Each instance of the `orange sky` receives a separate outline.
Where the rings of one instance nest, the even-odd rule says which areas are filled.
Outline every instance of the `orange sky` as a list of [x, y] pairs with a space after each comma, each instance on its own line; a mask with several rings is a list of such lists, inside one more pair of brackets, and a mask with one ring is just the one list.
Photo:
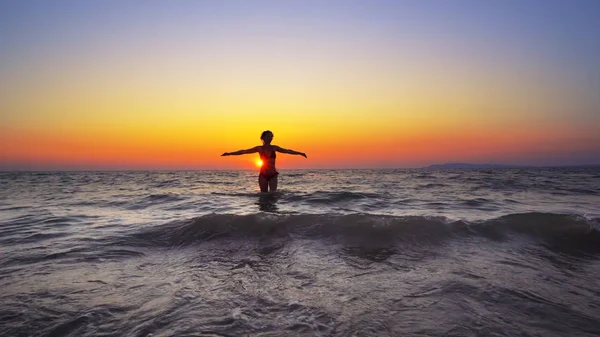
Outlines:
[[[430, 17], [442, 9], [434, 8], [412, 9], [421, 21], [401, 20], [404, 12], [395, 5], [380, 3], [365, 13], [355, 12], [352, 5], [322, 5], [321, 12], [306, 12], [303, 7], [261, 4], [264, 10], [242, 11], [208, 2], [214, 15], [207, 22], [194, 15], [206, 12], [202, 4], [161, 8], [139, 7], [110, 3], [102, 10], [85, 4], [59, 3], [66, 11], [44, 11], [42, 3], [5, 8], [0, 48], [7, 51], [0, 62], [0, 169], [253, 169], [256, 155], [221, 158], [222, 153], [260, 145], [259, 134], [267, 128], [275, 133], [274, 144], [308, 153], [308, 159], [284, 155], [278, 157], [279, 168], [418, 167], [436, 163], [461, 162], [547, 165], [600, 164], [600, 79], [587, 63], [561, 63], [552, 43], [542, 46], [534, 33], [551, 35], [556, 26], [524, 22], [524, 31], [514, 35], [501, 29], [506, 18], [489, 16], [499, 30], [482, 31], [479, 22], [468, 22], [467, 28]], [[594, 56], [597, 51], [570, 44], [572, 55]], [[11, 11], [22, 16], [24, 21], [9, 20]]]

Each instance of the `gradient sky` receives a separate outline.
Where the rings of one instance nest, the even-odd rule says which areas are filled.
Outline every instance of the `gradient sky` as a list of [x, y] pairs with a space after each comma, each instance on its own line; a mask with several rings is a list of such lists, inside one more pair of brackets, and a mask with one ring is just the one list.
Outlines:
[[253, 168], [256, 156], [220, 157], [221, 153], [260, 145], [259, 134], [267, 128], [275, 133], [274, 144], [308, 153], [308, 158], [278, 155], [278, 168], [417, 167], [435, 163], [460, 162], [547, 165], [600, 164], [600, 1], [509, 0], [303, 1], [7, 1], [0, 2], [0, 169], [176, 169]]

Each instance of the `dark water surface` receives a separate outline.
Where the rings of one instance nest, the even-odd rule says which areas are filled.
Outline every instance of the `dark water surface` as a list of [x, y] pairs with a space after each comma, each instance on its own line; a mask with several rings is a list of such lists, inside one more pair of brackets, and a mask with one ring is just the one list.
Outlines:
[[270, 196], [257, 193], [257, 172], [242, 171], [120, 172], [44, 172], [0, 173], [0, 336], [291, 336], [413, 336], [600, 336], [600, 168], [573, 169], [423, 170], [325, 170], [281, 171], [279, 192]]

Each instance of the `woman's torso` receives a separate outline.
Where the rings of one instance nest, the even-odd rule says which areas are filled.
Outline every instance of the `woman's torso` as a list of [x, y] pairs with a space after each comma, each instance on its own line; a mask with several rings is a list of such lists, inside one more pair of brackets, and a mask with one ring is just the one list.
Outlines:
[[264, 173], [272, 173], [276, 172], [275, 163], [276, 157], [276, 153], [275, 149], [271, 146], [267, 146], [263, 145], [261, 150], [259, 153], [260, 157], [262, 161], [262, 165], [260, 171]]

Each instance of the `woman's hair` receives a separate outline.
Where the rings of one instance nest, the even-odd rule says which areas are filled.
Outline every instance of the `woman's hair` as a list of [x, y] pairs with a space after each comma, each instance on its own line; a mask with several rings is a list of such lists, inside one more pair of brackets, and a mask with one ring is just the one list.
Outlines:
[[265, 135], [271, 134], [269, 135], [273, 136], [273, 133], [269, 130], [267, 130], [263, 132], [262, 133], [260, 137], [261, 140], [265, 140], [263, 139], [267, 136]]

